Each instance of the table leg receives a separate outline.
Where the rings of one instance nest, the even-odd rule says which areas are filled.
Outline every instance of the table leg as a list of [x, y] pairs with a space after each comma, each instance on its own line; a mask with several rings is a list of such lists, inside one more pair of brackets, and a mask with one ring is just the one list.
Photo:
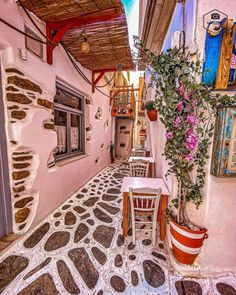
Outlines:
[[168, 205], [168, 197], [167, 195], [163, 195], [161, 196], [160, 205], [160, 211], [161, 215], [160, 226], [160, 238], [163, 242], [165, 240], [166, 236], [166, 209]]
[[152, 165], [152, 178], [156, 177], [155, 176], [155, 163], [151, 163]]
[[125, 238], [127, 236], [128, 228], [128, 211], [129, 207], [128, 209], [129, 193], [127, 192], [123, 192], [123, 237]]

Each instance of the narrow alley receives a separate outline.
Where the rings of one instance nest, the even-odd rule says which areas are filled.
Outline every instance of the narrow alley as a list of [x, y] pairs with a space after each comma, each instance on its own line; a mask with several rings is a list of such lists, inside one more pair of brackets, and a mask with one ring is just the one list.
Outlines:
[[41, 223], [35, 230], [28, 232], [26, 236], [20, 239], [1, 256], [0, 268], [1, 274], [0, 293], [12, 295], [17, 294], [21, 295], [38, 294], [48, 295], [65, 294], [101, 295], [118, 294], [172, 294], [216, 294], [216, 286], [220, 290], [226, 290], [224, 294], [232, 294], [230, 284], [236, 285], [236, 276], [217, 277], [209, 279], [191, 279], [183, 281], [181, 275], [175, 274], [170, 264], [165, 244], [157, 240], [156, 246], [152, 246], [150, 232], [140, 231], [137, 235], [137, 244], [133, 246], [130, 227], [128, 235], [124, 242], [121, 229], [122, 213], [121, 207], [122, 201], [120, 190], [122, 179], [129, 174], [128, 162], [120, 159], [115, 163], [107, 167], [76, 192], [59, 208]]

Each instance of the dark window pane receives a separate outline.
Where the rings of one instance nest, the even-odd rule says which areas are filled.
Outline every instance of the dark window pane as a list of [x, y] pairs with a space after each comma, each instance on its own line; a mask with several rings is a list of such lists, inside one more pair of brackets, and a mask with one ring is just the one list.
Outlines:
[[70, 138], [71, 142], [71, 151], [76, 151], [81, 150], [80, 140], [81, 136], [80, 127], [81, 129], [80, 122], [80, 116], [75, 114], [70, 114], [71, 118]]
[[81, 99], [73, 94], [59, 88], [57, 88], [57, 91], [54, 100], [57, 103], [73, 108], [79, 110], [81, 110]]
[[68, 153], [67, 152], [67, 114], [66, 112], [55, 109], [55, 127], [57, 134], [57, 148], [56, 155], [60, 155]]

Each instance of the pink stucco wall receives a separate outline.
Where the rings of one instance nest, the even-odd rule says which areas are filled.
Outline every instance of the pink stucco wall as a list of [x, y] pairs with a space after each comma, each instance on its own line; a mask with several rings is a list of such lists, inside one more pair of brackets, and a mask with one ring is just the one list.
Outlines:
[[[111, 132], [112, 120], [110, 114], [109, 98], [103, 95], [98, 92], [92, 93], [91, 85], [87, 84], [74, 69], [63, 49], [60, 45], [54, 50], [53, 57], [54, 60], [53, 65], [49, 65], [39, 59], [29, 52], [27, 52], [27, 61], [23, 61], [20, 57], [19, 52], [20, 49], [25, 50], [25, 43], [24, 36], [14, 31], [0, 22], [0, 55], [2, 64], [2, 68], [13, 67], [20, 69], [28, 77], [42, 88], [44, 97], [49, 100], [53, 101], [53, 97], [55, 93], [55, 83], [57, 79], [88, 97], [94, 102], [91, 106], [86, 106], [86, 122], [85, 126], [92, 125], [91, 137], [91, 141], [86, 143], [86, 152], [87, 156], [62, 166], [58, 166], [48, 169], [47, 162], [50, 154], [56, 145], [56, 134], [54, 131], [44, 130], [42, 126], [44, 120], [48, 119], [48, 112], [39, 108], [32, 111], [30, 121], [26, 124], [22, 124], [17, 133], [18, 140], [25, 146], [31, 149], [37, 156], [38, 162], [36, 172], [36, 177], [33, 184], [32, 189], [39, 192], [39, 203], [33, 225], [37, 223], [69, 197], [73, 192], [108, 164], [110, 160], [110, 156], [108, 147], [111, 140]], [[12, 1], [0, 0], [0, 16], [23, 31], [26, 22], [30, 28], [34, 28], [21, 9]], [[96, 120], [95, 115], [99, 106], [102, 110], [102, 115], [101, 120]], [[91, 80], [91, 72], [81, 67], [86, 76]], [[105, 132], [104, 124], [108, 119], [109, 125]], [[109, 94], [109, 88], [103, 88], [104, 93]], [[40, 27], [44, 29], [44, 24], [37, 20]], [[99, 161], [95, 165], [95, 159], [99, 156]], [[6, 127], [9, 133], [10, 129], [6, 122]], [[105, 84], [103, 79], [100, 84]], [[104, 148], [100, 147], [104, 143]]]
[[[175, 265], [178, 269], [190, 274], [199, 275], [206, 275], [225, 272], [236, 272], [236, 221], [235, 217], [236, 207], [236, 178], [229, 178], [225, 179], [213, 177], [210, 173], [210, 159], [206, 168], [207, 174], [204, 192], [204, 202], [197, 211], [193, 206], [189, 205], [189, 215], [192, 221], [198, 225], [208, 229], [209, 237], [205, 242], [201, 252], [196, 262], [194, 267], [190, 268]], [[197, 53], [203, 58], [204, 54], [205, 36], [206, 32], [202, 25], [203, 19], [203, 15], [213, 9], [217, 9], [227, 14], [231, 18], [236, 19], [236, 5], [235, 0], [229, 0], [225, 1], [217, 0], [206, 1], [202, 0], [186, 0], [186, 29], [187, 43], [194, 52], [196, 44]], [[149, 136], [148, 143], [156, 160], [156, 168], [157, 176], [163, 178], [168, 168], [164, 158], [161, 156], [165, 142], [165, 130], [160, 121], [155, 122], [148, 122], [148, 132]], [[180, 22], [181, 10], [181, 4], [177, 4], [175, 12], [173, 16], [172, 22], [167, 33], [163, 47], [166, 50], [169, 46], [172, 32], [178, 30], [182, 30], [182, 22]], [[170, 190], [175, 197], [176, 185], [173, 177], [169, 177], [167, 182]], [[154, 90], [149, 88], [148, 93], [148, 99], [154, 99]], [[212, 148], [209, 148], [210, 155]], [[196, 20], [196, 29], [195, 26], [195, 18]]]

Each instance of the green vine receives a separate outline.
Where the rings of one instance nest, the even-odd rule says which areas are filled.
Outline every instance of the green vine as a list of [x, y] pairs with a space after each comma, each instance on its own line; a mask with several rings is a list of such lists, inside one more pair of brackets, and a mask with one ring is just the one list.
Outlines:
[[[135, 37], [135, 44], [144, 59], [149, 71], [151, 72], [151, 79], [156, 91], [155, 102], [155, 107], [158, 111], [160, 120], [164, 125], [166, 129], [166, 142], [164, 150], [164, 155], [169, 165], [169, 169], [167, 175], [174, 174], [180, 187], [178, 196], [172, 200], [172, 204], [168, 210], [167, 215], [173, 217], [173, 207], [180, 209], [188, 202], [193, 202], [198, 209], [203, 200], [202, 190], [204, 186], [206, 174], [205, 170], [206, 162], [209, 157], [208, 150], [212, 140], [214, 128], [216, 110], [219, 105], [228, 105], [235, 104], [236, 98], [225, 95], [216, 94], [211, 91], [212, 89], [199, 82], [202, 74], [202, 67], [201, 63], [192, 61], [184, 54], [182, 50], [174, 49], [157, 54], [145, 49], [139, 40]], [[184, 208], [180, 219], [184, 223], [186, 217]]]

